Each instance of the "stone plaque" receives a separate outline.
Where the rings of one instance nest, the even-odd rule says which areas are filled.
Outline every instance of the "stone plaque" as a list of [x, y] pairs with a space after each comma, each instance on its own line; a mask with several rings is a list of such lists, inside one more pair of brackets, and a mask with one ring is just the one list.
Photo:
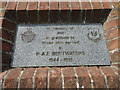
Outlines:
[[16, 38], [14, 52], [13, 58], [12, 67], [27, 67], [31, 66], [35, 67], [36, 66], [69, 66], [88, 65], [110, 65], [110, 63], [108, 51], [106, 44], [106, 40], [104, 35], [104, 31], [101, 24], [69, 24], [64, 25], [58, 24], [46, 24], [44, 25], [28, 25], [30, 26], [24, 25], [18, 25], [17, 33]]

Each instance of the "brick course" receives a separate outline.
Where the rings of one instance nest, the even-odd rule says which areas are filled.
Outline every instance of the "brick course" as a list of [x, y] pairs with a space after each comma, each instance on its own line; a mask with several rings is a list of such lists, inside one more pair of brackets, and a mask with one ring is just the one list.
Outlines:
[[20, 73], [21, 69], [22, 68], [17, 68], [19, 69], [12, 69], [10, 72], [10, 74], [9, 72], [5, 79], [4, 82], [5, 80], [4, 84], [4, 88], [16, 88], [17, 84], [17, 78]]
[[111, 68], [106, 66], [107, 67], [100, 67], [104, 74], [105, 74], [107, 78], [107, 82], [108, 88], [118, 88], [119, 84], [119, 80], [115, 73], [114, 72]]
[[64, 88], [77, 88], [76, 85], [76, 81], [74, 72], [73, 67], [65, 67], [67, 68], [62, 68], [63, 75], [64, 83]]
[[114, 39], [107, 42], [107, 43], [109, 50], [113, 50], [119, 48], [120, 46], [120, 40], [119, 42], [120, 38], [116, 38], [118, 39]]
[[78, 76], [79, 87], [82, 88], [91, 88], [91, 84], [89, 74], [88, 76], [88, 72], [86, 68], [87, 67], [76, 67], [76, 72]]
[[61, 73], [61, 69], [60, 68], [52, 67], [54, 68], [50, 68], [49, 82], [49, 88], [62, 88], [61, 81], [62, 83]]
[[34, 87], [37, 88], [47, 88], [47, 78], [48, 68], [37, 68], [37, 71], [35, 77]]
[[97, 67], [88, 67], [88, 71], [89, 71], [92, 77], [93, 81], [93, 87], [96, 88], [100, 88], [98, 87], [102, 88], [106, 88], [106, 87], [103, 75], [102, 74]]
[[32, 84], [32, 80], [35, 69], [36, 68], [25, 68], [20, 78], [19, 87], [22, 88], [32, 88], [33, 87]]
[[27, 2], [18, 2], [18, 5], [16, 9], [17, 11], [16, 15], [17, 14], [18, 23], [27, 23], [28, 19], [27, 21], [27, 13], [26, 9], [27, 5]]

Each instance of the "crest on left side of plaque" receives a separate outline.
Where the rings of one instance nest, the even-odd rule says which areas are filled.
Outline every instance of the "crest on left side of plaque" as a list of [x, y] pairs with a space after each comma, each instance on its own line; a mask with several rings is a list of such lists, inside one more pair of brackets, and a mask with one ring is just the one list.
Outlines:
[[31, 42], [33, 39], [34, 41], [35, 35], [31, 30], [29, 30], [27, 31], [22, 34], [21, 35], [22, 42], [23, 41], [27, 43]]

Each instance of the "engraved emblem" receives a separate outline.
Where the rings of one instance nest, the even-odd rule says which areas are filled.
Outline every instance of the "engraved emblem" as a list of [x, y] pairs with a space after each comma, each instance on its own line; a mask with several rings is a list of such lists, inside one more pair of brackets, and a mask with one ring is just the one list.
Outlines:
[[22, 34], [21, 35], [22, 42], [23, 41], [27, 43], [31, 42], [35, 37], [35, 34], [30, 30], [27, 31]]
[[99, 41], [102, 37], [100, 33], [99, 34], [99, 29], [95, 30], [97, 29], [92, 29], [90, 30], [89, 28], [89, 33], [87, 35], [88, 39], [94, 41], [95, 42]]

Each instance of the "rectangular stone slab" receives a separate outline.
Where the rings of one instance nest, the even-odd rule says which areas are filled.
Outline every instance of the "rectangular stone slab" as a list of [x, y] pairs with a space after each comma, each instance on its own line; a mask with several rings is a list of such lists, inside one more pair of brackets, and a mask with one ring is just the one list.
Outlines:
[[106, 44], [106, 39], [104, 35], [104, 31], [102, 27], [102, 24], [58, 24], [43, 24], [45, 25], [37, 24], [26, 26], [28, 25], [18, 25], [16, 38], [14, 50], [13, 60], [11, 66], [14, 67], [28, 67], [33, 66], [31, 67], [44, 66], [70, 66], [89, 65], [110, 65], [110, 63], [108, 51]]

